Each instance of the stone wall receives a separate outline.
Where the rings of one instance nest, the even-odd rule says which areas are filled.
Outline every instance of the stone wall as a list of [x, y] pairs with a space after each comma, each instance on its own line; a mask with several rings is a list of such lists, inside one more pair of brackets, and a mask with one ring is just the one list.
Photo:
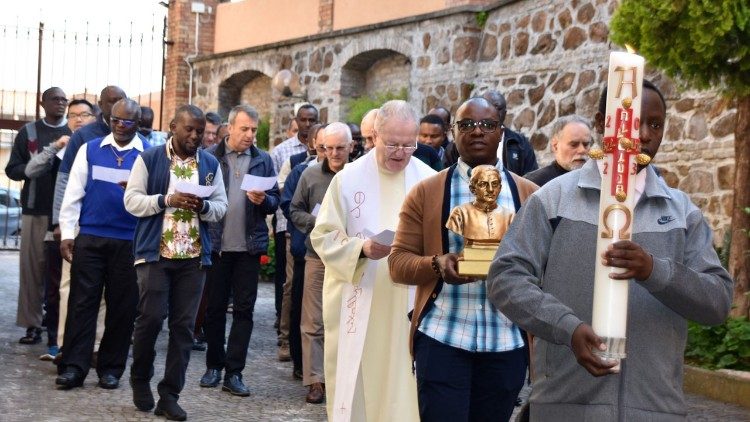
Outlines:
[[264, 75], [254, 78], [243, 87], [240, 96], [241, 102], [253, 105], [259, 113], [262, 119], [268, 116], [271, 116], [274, 105], [271, 92], [271, 78]]
[[[270, 77], [284, 67], [300, 74], [309, 101], [321, 108], [321, 115], [331, 122], [344, 117], [346, 99], [374, 90], [382, 90], [380, 83], [389, 80], [410, 87], [408, 101], [424, 114], [432, 106], [443, 105], [454, 111], [462, 101], [487, 89], [497, 89], [506, 94], [509, 110], [505, 124], [526, 134], [531, 139], [541, 166], [551, 161], [548, 142], [552, 123], [559, 117], [573, 113], [592, 118], [606, 75], [609, 52], [615, 48], [608, 42], [608, 23], [617, 4], [617, 0], [590, 0], [505, 1], [488, 6], [464, 6], [445, 11], [366, 27], [330, 32], [266, 46], [202, 57], [196, 61], [196, 105], [214, 110], [229, 98], [239, 98], [231, 91], [262, 75]], [[732, 202], [734, 106], [711, 92], [680, 91], [673, 82], [651, 70], [650, 77], [664, 91], [669, 107], [665, 138], [654, 164], [663, 169], [667, 181], [689, 193], [694, 202], [704, 210], [719, 243], [730, 221]], [[280, 138], [291, 113], [292, 99], [273, 99], [275, 103], [271, 139]], [[487, 19], [483, 26], [479, 25], [478, 12], [486, 12]]]
[[408, 92], [411, 67], [411, 61], [405, 56], [398, 54], [393, 55], [379, 60], [373, 64], [371, 68], [367, 71], [365, 81], [365, 94], [372, 96], [382, 93], [390, 92], [397, 93], [405, 87]]

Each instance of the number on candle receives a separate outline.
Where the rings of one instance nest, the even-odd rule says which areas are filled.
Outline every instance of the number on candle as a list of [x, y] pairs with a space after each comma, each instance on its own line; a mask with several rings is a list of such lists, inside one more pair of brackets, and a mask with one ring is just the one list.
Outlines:
[[609, 128], [611, 125], [611, 115], [607, 115], [606, 118], [606, 122], [605, 127]]

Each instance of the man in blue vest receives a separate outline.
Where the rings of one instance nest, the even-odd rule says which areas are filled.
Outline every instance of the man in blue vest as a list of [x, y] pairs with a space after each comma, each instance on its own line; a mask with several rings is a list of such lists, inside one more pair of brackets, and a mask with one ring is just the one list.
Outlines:
[[178, 108], [170, 126], [172, 136], [165, 145], [148, 149], [137, 158], [127, 184], [124, 199], [126, 209], [138, 218], [133, 241], [135, 264], [140, 292], [137, 317], [133, 337], [133, 360], [130, 379], [135, 407], [142, 411], [150, 411], [155, 405], [150, 383], [154, 370], [153, 364], [156, 354], [154, 347], [165, 318], [169, 315], [169, 341], [164, 377], [157, 386], [160, 399], [153, 413], [171, 420], [186, 420], [187, 414], [177, 403], [184, 381], [192, 347], [194, 323], [203, 288], [206, 267], [211, 265], [211, 241], [207, 223], [221, 221], [227, 209], [227, 200], [221, 168], [217, 158], [200, 148], [206, 123], [204, 113], [196, 106], [186, 105]]
[[[124, 209], [123, 199], [124, 189], [118, 182], [124, 182], [138, 154], [147, 147], [136, 134], [140, 113], [138, 102], [125, 98], [114, 105], [110, 119], [112, 134], [85, 143], [78, 151], [72, 167], [60, 213], [61, 256], [71, 264], [71, 288], [62, 362], [63, 373], [55, 380], [62, 390], [81, 386], [89, 370], [95, 338], [97, 315], [103, 289], [108, 313], [96, 368], [101, 389], [116, 389], [126, 364], [138, 297], [135, 272], [133, 268], [132, 241], [136, 219]], [[119, 174], [121, 178], [102, 176], [108, 173]], [[80, 228], [77, 237], [75, 233], [77, 224]]]

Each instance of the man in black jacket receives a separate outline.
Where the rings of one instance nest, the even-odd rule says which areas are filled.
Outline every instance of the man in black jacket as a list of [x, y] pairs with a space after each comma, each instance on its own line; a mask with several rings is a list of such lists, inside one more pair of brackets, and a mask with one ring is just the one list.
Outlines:
[[40, 103], [45, 112], [45, 117], [22, 127], [15, 139], [5, 172], [10, 179], [25, 182], [21, 193], [22, 215], [22, 227], [20, 249], [19, 295], [18, 299], [17, 325], [26, 328], [26, 335], [18, 341], [22, 344], [35, 344], [41, 342], [41, 328], [43, 316], [44, 280], [45, 269], [44, 240], [48, 227], [54, 191], [56, 169], [35, 177], [29, 177], [26, 173], [26, 167], [31, 158], [62, 136], [71, 134], [65, 116], [68, 100], [64, 92], [59, 87], [52, 87], [43, 92]]
[[498, 110], [500, 122], [503, 124], [503, 135], [498, 152], [498, 156], [502, 161], [505, 167], [512, 172], [522, 176], [531, 171], [538, 169], [538, 165], [536, 159], [534, 150], [526, 137], [522, 134], [511, 130], [503, 123], [507, 114], [507, 105], [505, 97], [498, 91], [490, 90], [481, 95], [488, 101]]

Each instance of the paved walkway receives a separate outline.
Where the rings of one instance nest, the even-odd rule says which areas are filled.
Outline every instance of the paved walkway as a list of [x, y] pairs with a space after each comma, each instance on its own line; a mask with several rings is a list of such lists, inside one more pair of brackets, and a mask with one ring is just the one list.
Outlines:
[[[66, 392], [54, 388], [55, 368], [51, 363], [38, 360], [38, 356], [46, 351], [45, 342], [32, 346], [19, 345], [17, 341], [23, 334], [23, 330], [15, 326], [16, 305], [18, 284], [18, 254], [14, 252], [0, 252], [0, 369], [0, 421], [140, 421], [165, 420], [148, 413], [137, 411], [133, 405], [130, 389], [127, 385], [127, 371], [118, 390], [104, 390], [96, 387], [96, 374], [92, 370], [83, 387]], [[180, 402], [192, 421], [325, 421], [325, 408], [321, 405], [311, 405], [304, 402], [306, 390], [299, 382], [291, 379], [291, 364], [277, 362], [275, 332], [272, 326], [274, 319], [273, 286], [269, 283], [261, 283], [255, 314], [255, 326], [244, 376], [252, 396], [245, 398], [234, 397], [218, 389], [201, 389], [197, 383], [204, 370], [204, 352], [193, 352], [187, 375], [187, 381]], [[750, 421], [750, 412], [746, 409], [694, 396], [689, 396], [689, 421]], [[153, 388], [163, 372], [167, 333], [166, 328], [161, 334], [157, 347], [156, 374]]]

